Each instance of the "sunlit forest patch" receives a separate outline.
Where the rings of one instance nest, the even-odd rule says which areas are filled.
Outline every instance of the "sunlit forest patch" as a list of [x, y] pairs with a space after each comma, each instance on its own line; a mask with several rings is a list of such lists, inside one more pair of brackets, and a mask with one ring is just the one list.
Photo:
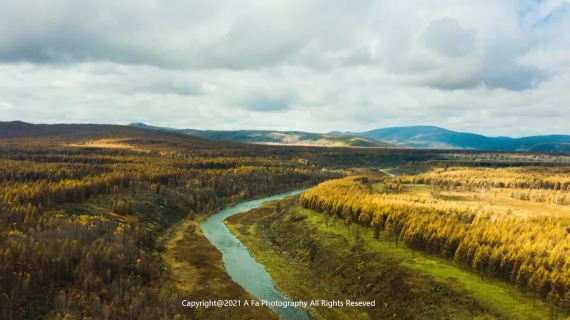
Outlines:
[[72, 147], [100, 148], [121, 149], [135, 149], [135, 146], [128, 143], [130, 141], [127, 139], [102, 139], [98, 140], [88, 141], [82, 143], [72, 144], [67, 144], [67, 146]]
[[[369, 182], [368, 177], [352, 177], [326, 182], [304, 193], [300, 200], [304, 207], [318, 210], [331, 219], [341, 218], [348, 227], [355, 225], [357, 238], [359, 225], [370, 227], [374, 230], [373, 237], [377, 239], [382, 232], [396, 244], [401, 240], [413, 249], [429, 252], [451, 260], [456, 264], [471, 269], [484, 277], [495, 277], [514, 284], [523, 292], [546, 300], [554, 306], [568, 308], [570, 293], [570, 240], [568, 229], [570, 222], [565, 206], [549, 215], [549, 207], [544, 207], [535, 212], [522, 201], [507, 197], [513, 191], [501, 189], [513, 187], [532, 187], [553, 192], [567, 188], [567, 168], [532, 168], [510, 169], [467, 169], [457, 168], [443, 169], [422, 175], [386, 178], [381, 184]], [[510, 208], [509, 203], [517, 202], [521, 207]], [[489, 188], [501, 188], [496, 195]], [[452, 192], [457, 188], [468, 191]], [[442, 192], [442, 186], [448, 191]], [[430, 183], [432, 188], [424, 184]]]

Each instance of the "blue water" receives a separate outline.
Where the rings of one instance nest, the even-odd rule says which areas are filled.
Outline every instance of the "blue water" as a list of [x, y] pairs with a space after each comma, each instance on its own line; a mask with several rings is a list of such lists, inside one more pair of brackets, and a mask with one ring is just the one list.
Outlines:
[[[200, 225], [205, 235], [223, 254], [222, 260], [228, 273], [234, 281], [238, 283], [247, 291], [259, 300], [278, 301], [288, 301], [287, 297], [277, 290], [271, 277], [262, 264], [258, 263], [250, 254], [248, 250], [229, 230], [224, 224], [224, 220], [233, 215], [248, 211], [260, 206], [264, 203], [269, 201], [278, 200], [288, 196], [299, 194], [302, 190], [297, 190], [260, 199], [241, 203], [223, 210], [211, 216]], [[307, 313], [301, 308], [287, 307], [288, 308], [277, 307], [272, 308], [282, 319], [289, 320], [301, 320], [310, 319]]]

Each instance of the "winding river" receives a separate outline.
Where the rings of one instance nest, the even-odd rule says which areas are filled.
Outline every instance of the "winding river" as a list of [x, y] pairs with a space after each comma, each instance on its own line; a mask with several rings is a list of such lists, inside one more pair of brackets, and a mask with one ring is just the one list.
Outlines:
[[[254, 209], [269, 201], [278, 200], [288, 196], [299, 194], [303, 190], [299, 190], [266, 197], [261, 199], [244, 202], [227, 208], [211, 216], [200, 225], [205, 235], [223, 254], [222, 259], [224, 263], [226, 270], [233, 280], [239, 284], [247, 291], [259, 300], [276, 301], [288, 301], [287, 297], [277, 289], [271, 277], [262, 264], [256, 261], [251, 255], [248, 250], [229, 230], [225, 225], [224, 221], [227, 217]], [[310, 319], [309, 315], [301, 308], [287, 307], [275, 307], [271, 308], [283, 319], [288, 320], [301, 320]]]

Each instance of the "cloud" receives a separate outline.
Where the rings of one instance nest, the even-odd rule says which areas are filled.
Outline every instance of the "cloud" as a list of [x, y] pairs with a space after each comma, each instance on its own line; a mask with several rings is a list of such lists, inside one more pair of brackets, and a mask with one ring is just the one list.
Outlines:
[[278, 98], [274, 98], [268, 97], [261, 95], [262, 96], [257, 96], [251, 100], [246, 103], [245, 108], [248, 110], [259, 112], [277, 112], [286, 110], [290, 108], [291, 102], [286, 98], [282, 99]]
[[153, 0], [105, 0], [80, 4], [72, 0], [40, 1], [34, 4], [34, 10], [28, 10], [31, 4], [24, 1], [8, 1], [0, 13], [0, 54], [0, 60], [11, 63], [26, 62], [45, 64], [65, 64], [81, 62], [100, 61], [130, 64], [143, 64], [166, 68], [208, 69], [213, 68], [244, 69], [279, 65], [305, 63], [314, 57], [304, 57], [308, 48], [337, 51], [351, 36], [351, 29], [343, 30], [343, 23], [348, 24], [356, 18], [351, 13], [366, 8], [344, 4], [331, 4], [322, 0], [298, 4], [283, 0], [276, 0], [266, 4], [251, 0], [247, 0], [239, 4], [232, 1], [174, 0], [166, 4]]
[[452, 57], [463, 56], [467, 54], [475, 48], [476, 34], [473, 30], [469, 30], [462, 27], [456, 20], [448, 18], [443, 18], [432, 21], [428, 26], [422, 36], [422, 38], [426, 46], [439, 54]]
[[5, 110], [12, 109], [13, 107], [13, 105], [9, 103], [1, 101], [0, 102], [0, 110]]
[[428, 124], [497, 135], [568, 132], [564, 117], [551, 117], [570, 108], [570, 98], [566, 88], [570, 85], [570, 34], [559, 31], [570, 29], [570, 12], [567, 1], [454, 1], [448, 0], [404, 1], [285, 1], [175, 0], [164, 2], [153, 0], [104, 0], [93, 2], [79, 2], [71, 0], [31, 1], [0, 0], [0, 111], [0, 120], [23, 120], [35, 122], [90, 122], [113, 123], [145, 122], [165, 126], [219, 129], [267, 128], [318, 131], [341, 130], [360, 130], [393, 125]]

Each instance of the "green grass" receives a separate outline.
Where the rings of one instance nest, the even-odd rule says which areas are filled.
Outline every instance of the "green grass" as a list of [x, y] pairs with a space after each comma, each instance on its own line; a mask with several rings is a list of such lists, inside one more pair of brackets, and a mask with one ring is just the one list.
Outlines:
[[488, 279], [484, 280], [474, 273], [461, 269], [442, 259], [436, 259], [429, 257], [414, 257], [403, 262], [402, 265], [415, 269], [430, 275], [440, 282], [451, 283], [460, 290], [464, 290], [483, 305], [495, 310], [502, 314], [518, 319], [550, 319], [549, 314], [549, 307], [539, 300], [536, 301], [536, 307], [533, 307], [532, 298], [524, 297], [521, 292], [513, 286], [494, 279]]
[[383, 192], [385, 188], [385, 184], [383, 183], [375, 183], [377, 184], [373, 184], [373, 188], [377, 191], [379, 192]]
[[[258, 222], [266, 215], [274, 211], [274, 203], [269, 203], [260, 208], [229, 217], [225, 222], [230, 231], [238, 237], [242, 243], [246, 245], [257, 261], [264, 265], [265, 269], [270, 273], [275, 284], [280, 291], [285, 293], [291, 300], [318, 300], [322, 299], [335, 300], [345, 300], [346, 296], [332, 289], [332, 284], [321, 278], [317, 278], [313, 272], [307, 269], [306, 265], [283, 255], [284, 251], [274, 250], [258, 232]], [[334, 308], [323, 308], [309, 307], [307, 310], [313, 319], [318, 320], [336, 319], [341, 320], [370, 320], [369, 316], [359, 308], [354, 307]]]
[[[371, 228], [362, 228], [360, 236], [365, 240], [364, 247], [371, 252], [379, 252], [383, 255], [400, 261], [401, 266], [420, 272], [431, 277], [436, 281], [450, 285], [455, 290], [463, 293], [475, 299], [482, 305], [508, 318], [519, 319], [550, 319], [550, 308], [543, 302], [537, 299], [535, 308], [531, 297], [526, 297], [515, 287], [507, 283], [493, 279], [481, 279], [479, 275], [455, 265], [448, 260], [419, 253], [407, 247], [401, 243], [396, 247], [394, 241], [378, 240], [373, 239]], [[322, 233], [334, 234], [343, 237], [350, 242], [354, 242], [354, 231], [348, 231], [342, 221], [338, 221], [333, 225], [331, 221], [327, 227], [325, 224], [324, 215], [308, 209], [297, 207], [297, 212], [308, 217], [305, 221], [313, 225]]]

